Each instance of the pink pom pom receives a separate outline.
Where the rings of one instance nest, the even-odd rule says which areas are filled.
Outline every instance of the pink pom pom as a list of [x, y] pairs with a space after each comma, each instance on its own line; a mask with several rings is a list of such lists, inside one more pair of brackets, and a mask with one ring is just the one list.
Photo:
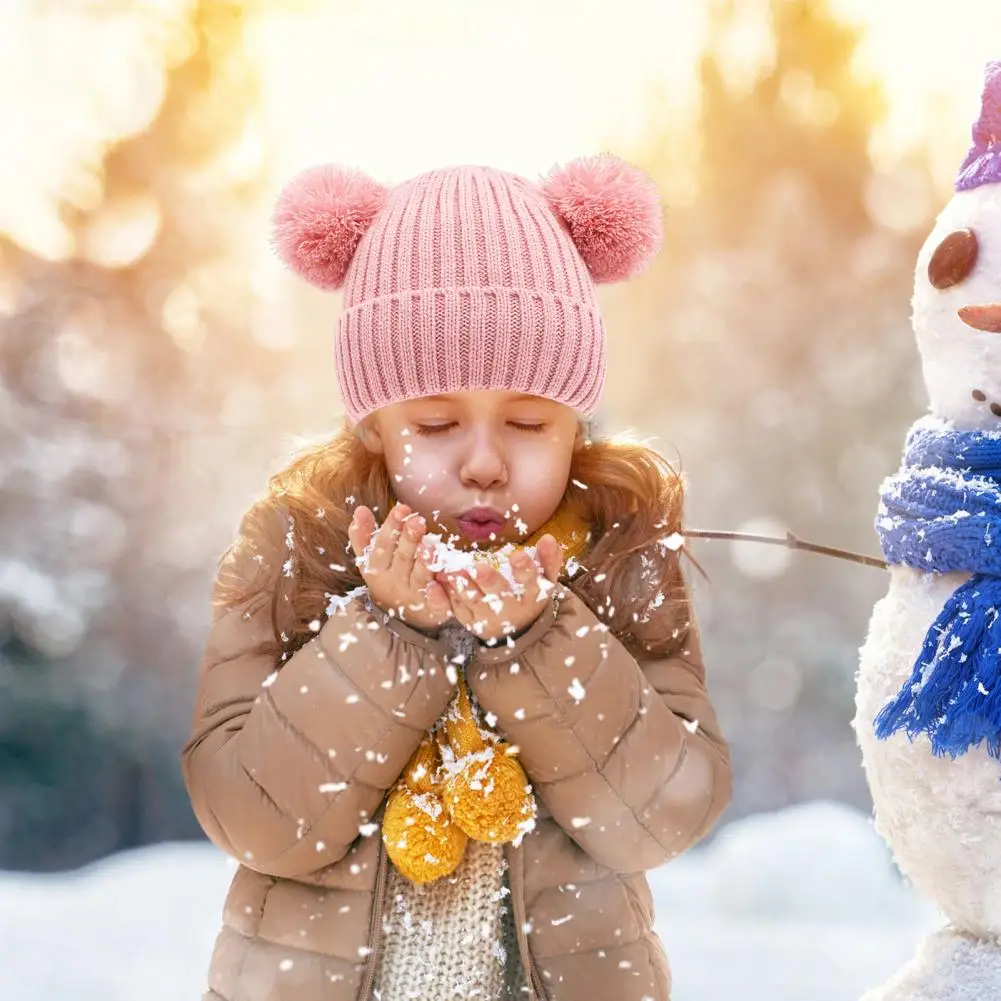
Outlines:
[[542, 189], [554, 211], [566, 222], [573, 240], [594, 281], [600, 283], [621, 281], [642, 271], [660, 249], [663, 238], [662, 216], [658, 191], [649, 176], [639, 169], [615, 157], [605, 155], [579, 159], [555, 170], [543, 181]]
[[337, 289], [343, 285], [349, 265], [361, 238], [385, 202], [387, 190], [362, 172], [325, 164], [308, 168], [288, 182], [279, 194], [272, 218], [272, 242], [278, 256], [292, 269], [311, 284], [324, 289]]

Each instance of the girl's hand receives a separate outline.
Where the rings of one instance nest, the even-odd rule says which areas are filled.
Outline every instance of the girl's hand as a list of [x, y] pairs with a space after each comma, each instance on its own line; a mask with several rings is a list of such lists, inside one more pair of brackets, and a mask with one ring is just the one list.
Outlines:
[[384, 611], [395, 615], [402, 621], [424, 631], [433, 632], [453, 615], [447, 593], [428, 568], [428, 553], [421, 551], [421, 541], [426, 531], [426, 523], [421, 516], [413, 514], [406, 505], [396, 504], [381, 527], [377, 526], [373, 512], [365, 506], [357, 507], [349, 527], [349, 540], [373, 603]]
[[538, 563], [522, 550], [511, 556], [512, 574], [521, 588], [521, 594], [513, 594], [509, 583], [502, 574], [485, 564], [475, 567], [475, 577], [464, 572], [435, 575], [447, 591], [455, 618], [483, 643], [494, 643], [506, 637], [521, 633], [534, 623], [546, 608], [546, 600], [555, 585], [562, 565], [562, 548], [553, 536], [545, 535], [535, 548]]

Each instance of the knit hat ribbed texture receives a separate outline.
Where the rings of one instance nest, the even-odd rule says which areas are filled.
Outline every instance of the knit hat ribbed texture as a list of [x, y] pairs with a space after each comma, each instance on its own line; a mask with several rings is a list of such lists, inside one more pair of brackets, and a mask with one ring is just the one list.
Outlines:
[[655, 189], [640, 171], [610, 157], [576, 162], [540, 186], [498, 169], [476, 166], [447, 168], [424, 174], [387, 191], [357, 172], [323, 167], [309, 170], [286, 186], [275, 211], [275, 244], [283, 259], [310, 281], [325, 288], [344, 287], [345, 299], [334, 343], [337, 374], [348, 417], [355, 422], [387, 404], [424, 396], [479, 389], [509, 390], [554, 399], [590, 417], [599, 404], [606, 377], [606, 336], [596, 297], [595, 280], [617, 280], [639, 271], [660, 245], [660, 211]]
[[391, 402], [427, 395], [477, 389], [504, 389], [552, 398], [588, 414], [597, 406], [605, 379], [605, 334], [591, 278], [567, 233], [561, 228], [541, 193], [498, 171], [482, 167], [436, 171], [391, 192], [386, 206], [364, 239], [349, 270], [336, 343], [336, 359], [344, 398], [351, 416], [367, 413]]

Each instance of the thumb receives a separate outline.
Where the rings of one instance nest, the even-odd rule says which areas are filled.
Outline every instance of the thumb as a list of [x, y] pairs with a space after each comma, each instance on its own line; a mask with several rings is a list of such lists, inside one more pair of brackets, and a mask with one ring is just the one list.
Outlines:
[[557, 581], [563, 564], [563, 556], [562, 547], [552, 535], [546, 534], [539, 541], [536, 548], [536, 554], [546, 578], [554, 583]]

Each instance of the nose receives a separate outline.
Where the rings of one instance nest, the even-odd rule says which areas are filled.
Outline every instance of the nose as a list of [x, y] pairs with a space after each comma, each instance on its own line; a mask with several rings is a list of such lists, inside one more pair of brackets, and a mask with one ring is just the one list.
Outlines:
[[967, 305], [960, 308], [957, 312], [963, 321], [973, 328], [984, 331], [1001, 333], [1001, 302], [995, 303]]
[[476, 430], [471, 439], [468, 451], [464, 458], [460, 473], [463, 484], [485, 490], [502, 486], [507, 480], [507, 465], [505, 456], [501, 447], [489, 430]]

